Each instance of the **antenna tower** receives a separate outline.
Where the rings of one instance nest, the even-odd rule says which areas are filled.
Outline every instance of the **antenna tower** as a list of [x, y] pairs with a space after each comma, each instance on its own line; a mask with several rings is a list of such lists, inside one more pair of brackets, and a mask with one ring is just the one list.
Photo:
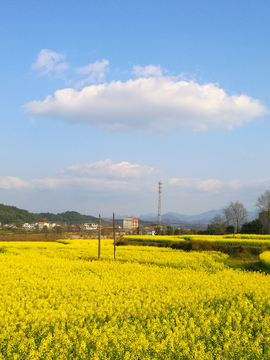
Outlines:
[[158, 200], [158, 213], [157, 224], [157, 228], [161, 229], [162, 224], [161, 219], [161, 199], [162, 187], [162, 183], [161, 179], [158, 183], [158, 191], [159, 195]]

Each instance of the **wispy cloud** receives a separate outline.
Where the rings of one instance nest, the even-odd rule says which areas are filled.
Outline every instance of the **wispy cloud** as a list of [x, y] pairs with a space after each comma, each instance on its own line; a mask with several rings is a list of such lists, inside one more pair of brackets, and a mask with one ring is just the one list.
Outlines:
[[187, 178], [173, 178], [169, 180], [168, 185], [173, 187], [177, 187], [183, 191], [192, 192], [196, 191], [197, 192], [209, 192], [220, 193], [226, 191], [234, 191], [261, 188], [270, 187], [270, 178], [259, 179], [251, 181], [238, 180], [224, 181], [219, 180], [215, 179], [209, 179]]
[[84, 178], [78, 178], [74, 177], [72, 178], [56, 178], [34, 179], [29, 181], [29, 185], [33, 188], [42, 189], [61, 189], [65, 188], [67, 190], [73, 188], [87, 188], [93, 191], [120, 190], [124, 190], [129, 189], [130, 191], [131, 185], [126, 181], [108, 180], [104, 179]]
[[68, 188], [90, 188], [94, 191], [101, 190], [123, 190], [128, 189], [130, 190], [135, 186], [126, 181], [99, 179], [101, 178], [54, 178], [32, 179], [27, 181], [14, 177], [6, 176], [2, 176], [0, 179], [0, 189], [17, 189], [22, 190], [29, 189], [27, 190], [42, 189], [61, 189], [61, 191], [64, 187], [67, 191]]
[[153, 76], [154, 77], [158, 77], [162, 76], [162, 71], [160, 66], [148, 65], [144, 67], [138, 66], [140, 65], [135, 65], [133, 68], [133, 72], [136, 76], [141, 77], [149, 77]]
[[108, 70], [109, 61], [105, 59], [101, 60], [103, 61], [97, 61], [93, 63], [91, 63], [86, 66], [80, 67], [75, 69], [78, 74], [86, 75], [90, 75], [85, 79], [80, 81], [78, 85], [83, 86], [87, 83], [99, 82], [103, 80], [105, 75], [105, 74]]
[[0, 188], [4, 189], [21, 188], [26, 188], [30, 187], [30, 184], [26, 181], [24, 181], [17, 177], [5, 176], [0, 176]]
[[57, 53], [51, 50], [47, 49], [42, 49], [38, 55], [36, 61], [32, 66], [32, 69], [37, 70], [41, 76], [47, 75], [51, 73], [60, 73], [68, 69], [69, 65], [63, 60], [65, 60], [65, 56], [63, 54]]
[[164, 133], [182, 127], [189, 127], [195, 130], [207, 130], [211, 128], [219, 128], [230, 129], [251, 121], [270, 112], [260, 101], [243, 94], [230, 96], [216, 84], [212, 83], [201, 85], [193, 81], [181, 81], [165, 76], [157, 77], [142, 77], [135, 80], [131, 79], [125, 82], [119, 81], [113, 81], [109, 83], [84, 87], [81, 91], [70, 88], [55, 91], [54, 96], [49, 95], [44, 101], [32, 101], [25, 105], [24, 109], [31, 115], [51, 117], [65, 120], [71, 123], [83, 123], [113, 131], [147, 131]]
[[65, 168], [57, 172], [56, 177], [37, 179], [31, 179], [27, 181], [21, 179], [17, 177], [3, 176], [0, 177], [0, 188], [5, 189], [55, 189], [73, 187], [85, 187], [97, 189], [108, 190], [112, 189], [116, 190], [137, 189], [136, 181], [140, 182], [141, 180], [160, 172], [160, 170], [156, 168], [148, 166], [142, 166], [138, 164], [131, 164], [128, 162], [122, 162], [114, 164], [111, 159], [108, 159], [85, 165], [76, 165]]
[[[146, 181], [147, 177], [155, 175], [161, 171], [157, 168], [130, 164], [125, 162], [114, 164], [109, 160], [101, 161], [87, 165], [76, 165], [60, 170], [55, 177], [37, 179], [23, 180], [17, 177], [5, 176], [0, 176], [0, 189], [56, 189], [74, 187], [85, 187], [104, 190], [106, 189], [131, 190], [142, 189], [142, 187], [148, 191], [155, 192], [157, 187], [157, 180], [153, 181]], [[226, 192], [230, 193], [234, 192], [254, 190], [261, 191], [270, 188], [270, 178], [257, 179], [250, 181], [236, 179], [229, 181], [224, 181], [216, 179], [182, 178], [172, 178], [168, 181], [164, 180], [165, 192], [180, 191], [183, 193], [197, 193], [195, 192], [220, 194]]]
[[105, 178], [124, 178], [128, 179], [135, 178], [144, 178], [158, 173], [160, 170], [156, 168], [148, 166], [142, 166], [138, 164], [131, 164], [128, 162], [122, 162], [114, 164], [111, 159], [102, 160], [95, 163], [83, 165], [76, 165], [68, 167], [58, 172], [60, 175], [82, 177], [100, 177]]
[[56, 77], [63, 76], [65, 73], [65, 80], [67, 84], [75, 84], [73, 88], [80, 89], [87, 84], [96, 84], [104, 81], [105, 75], [109, 70], [109, 62], [107, 59], [103, 59], [100, 61], [96, 61], [85, 66], [79, 67], [73, 67], [65, 61], [65, 55], [48, 49], [42, 49], [37, 56], [36, 61], [32, 64], [31, 68], [36, 71], [39, 76], [53, 75]]

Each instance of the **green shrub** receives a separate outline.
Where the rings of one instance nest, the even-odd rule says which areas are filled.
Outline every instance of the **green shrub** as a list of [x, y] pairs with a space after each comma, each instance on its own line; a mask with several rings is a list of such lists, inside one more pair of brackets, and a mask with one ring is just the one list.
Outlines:
[[65, 245], [70, 244], [71, 244], [71, 242], [67, 240], [61, 240], [63, 239], [55, 241], [58, 243], [61, 243]]

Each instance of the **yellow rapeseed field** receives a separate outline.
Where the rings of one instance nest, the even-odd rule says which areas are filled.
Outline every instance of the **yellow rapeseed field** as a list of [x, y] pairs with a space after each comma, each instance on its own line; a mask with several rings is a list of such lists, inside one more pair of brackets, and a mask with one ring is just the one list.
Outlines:
[[263, 265], [268, 269], [270, 269], [270, 251], [266, 251], [261, 254], [260, 255], [260, 261], [262, 264]]
[[246, 234], [224, 235], [190, 235], [189, 234], [185, 235], [169, 236], [165, 235], [161, 236], [143, 235], [127, 235], [123, 236], [124, 239], [135, 240], [139, 242], [153, 242], [162, 243], [170, 241], [191, 241], [189, 240], [198, 241], [207, 241], [212, 242], [218, 244], [237, 246], [241, 245], [244, 246], [258, 246], [256, 247], [270, 246], [270, 235], [262, 235]]
[[17, 243], [13, 242], [0, 244], [0, 275], [1, 286], [0, 301], [0, 359], [120, 359], [205, 359], [259, 359], [270, 359], [270, 276], [257, 273], [241, 272], [227, 268], [223, 263], [227, 255], [216, 253], [187, 253], [166, 248], [122, 246], [117, 248], [117, 260], [113, 261], [113, 246], [111, 240], [102, 240], [101, 261], [94, 260], [97, 256], [97, 240], [73, 240], [66, 243]]

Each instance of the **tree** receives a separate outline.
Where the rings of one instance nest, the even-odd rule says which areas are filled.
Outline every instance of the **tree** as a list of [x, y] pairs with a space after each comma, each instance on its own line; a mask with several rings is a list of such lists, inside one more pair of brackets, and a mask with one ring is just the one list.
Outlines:
[[224, 214], [219, 214], [215, 215], [210, 221], [211, 226], [212, 225], [219, 226], [224, 226], [225, 220], [224, 216], [222, 215]]
[[247, 222], [247, 211], [243, 204], [238, 201], [234, 201], [236, 202], [230, 202], [227, 206], [222, 209], [228, 225], [233, 226], [236, 230], [236, 232], [239, 232], [242, 225], [246, 222]]
[[266, 190], [265, 192], [258, 197], [256, 204], [256, 206], [259, 212], [261, 212], [265, 211], [270, 213], [270, 190]]
[[246, 234], [262, 234], [263, 232], [263, 225], [259, 219], [256, 219], [250, 222], [246, 223], [243, 224], [241, 229], [241, 233]]
[[234, 235], [235, 231], [235, 227], [231, 225], [230, 225], [226, 227], [225, 232], [227, 234], [232, 234], [233, 233]]
[[41, 231], [45, 233], [48, 233], [49, 231], [49, 227], [48, 229], [47, 225], [44, 225], [44, 226]]
[[173, 235], [174, 231], [173, 227], [168, 225], [166, 231], [166, 235], [170, 235], [168, 236]]
[[161, 235], [161, 231], [159, 227], [155, 227], [154, 230], [156, 235]]
[[266, 190], [264, 193], [259, 196], [257, 200], [256, 205], [257, 208], [260, 213], [264, 213], [267, 220], [266, 221], [267, 224], [264, 226], [268, 227], [268, 232], [269, 234], [270, 226], [270, 190]]
[[221, 214], [217, 214], [211, 219], [209, 225], [208, 223], [206, 232], [211, 235], [219, 235], [224, 233], [226, 228], [225, 219], [223, 215]]

